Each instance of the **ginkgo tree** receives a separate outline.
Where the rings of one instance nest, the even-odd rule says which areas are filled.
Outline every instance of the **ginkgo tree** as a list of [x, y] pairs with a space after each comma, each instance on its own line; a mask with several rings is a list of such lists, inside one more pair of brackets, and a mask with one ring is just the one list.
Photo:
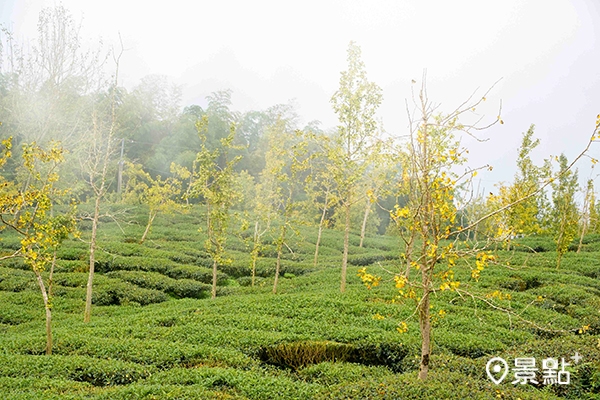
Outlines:
[[294, 200], [296, 192], [299, 188], [299, 174], [308, 168], [307, 142], [304, 138], [301, 131], [289, 132], [283, 119], [278, 119], [276, 123], [270, 127], [268, 133], [269, 147], [265, 156], [266, 165], [261, 175], [261, 182], [262, 193], [260, 202], [264, 204], [258, 207], [268, 215], [279, 214], [278, 229], [272, 235], [277, 254], [273, 290], [273, 294], [277, 293], [278, 284], [281, 266], [281, 260], [289, 231], [294, 229], [292, 222], [295, 212], [296, 204]]
[[250, 251], [250, 258], [249, 265], [251, 276], [251, 286], [255, 286], [256, 280], [256, 267], [261, 254], [266, 249], [265, 236], [271, 229], [271, 224], [276, 215], [275, 211], [270, 207], [269, 192], [262, 183], [255, 183], [253, 177], [244, 170], [238, 176], [238, 185], [240, 188], [240, 196], [239, 203], [244, 209], [237, 216], [240, 221], [240, 228], [239, 233], [242, 239]]
[[[458, 260], [473, 256], [476, 260], [471, 266], [471, 277], [477, 280], [489, 262], [494, 262], [494, 256], [481, 246], [466, 247], [457, 245], [459, 233], [464, 229], [456, 223], [459, 212], [454, 199], [462, 184], [471, 180], [478, 170], [466, 168], [461, 174], [456, 170], [466, 162], [467, 149], [461, 147], [458, 135], [462, 132], [470, 133], [474, 130], [486, 128], [461, 123], [459, 119], [485, 101], [486, 94], [471, 102], [467, 102], [449, 114], [442, 114], [437, 111], [438, 107], [427, 98], [425, 76], [417, 98], [413, 96], [415, 109], [410, 116], [410, 138], [405, 149], [399, 151], [402, 156], [402, 173], [398, 195], [407, 200], [403, 206], [397, 204], [391, 214], [404, 244], [404, 252], [400, 255], [406, 268], [394, 274], [393, 279], [400, 299], [408, 299], [415, 302], [415, 312], [418, 317], [421, 336], [421, 353], [419, 379], [427, 379], [431, 353], [431, 295], [439, 291], [457, 290], [461, 284], [454, 276]], [[361, 268], [358, 275], [369, 288], [378, 285], [381, 279]], [[406, 332], [408, 325], [403, 320], [397, 328], [400, 333]], [[488, 127], [501, 120], [499, 118]]]
[[361, 198], [356, 194], [357, 186], [367, 167], [373, 143], [373, 136], [377, 130], [375, 115], [382, 101], [382, 90], [378, 85], [368, 80], [364, 63], [361, 58], [361, 48], [352, 41], [348, 47], [347, 53], [348, 69], [341, 73], [338, 90], [334, 94], [331, 99], [332, 106], [338, 117], [340, 123], [328, 151], [328, 155], [334, 166], [331, 171], [337, 186], [341, 205], [343, 209], [344, 237], [340, 291], [345, 292], [348, 259], [351, 218], [351, 206]]
[[115, 154], [116, 146], [115, 136], [117, 129], [117, 90], [120, 58], [123, 52], [121, 47], [121, 52], [114, 55], [115, 71], [113, 84], [103, 96], [92, 112], [89, 139], [83, 142], [83, 150], [80, 159], [82, 174], [92, 193], [94, 205], [93, 212], [85, 217], [93, 222], [89, 241], [89, 264], [88, 279], [86, 287], [86, 299], [84, 313], [84, 322], [91, 322], [93, 283], [95, 271], [98, 231], [101, 213], [101, 206], [110, 187], [109, 174], [111, 169], [112, 159]]
[[[52, 332], [52, 311], [53, 305], [52, 282], [56, 259], [56, 251], [62, 241], [72, 234], [77, 234], [73, 203], [67, 213], [53, 215], [54, 204], [69, 193], [65, 190], [56, 189], [56, 183], [59, 178], [58, 167], [64, 160], [62, 147], [53, 143], [48, 151], [33, 143], [22, 145], [22, 162], [20, 166], [25, 177], [24, 182], [8, 181], [0, 174], [0, 230], [8, 228], [17, 233], [21, 238], [21, 247], [12, 254], [0, 257], [0, 260], [13, 257], [22, 257], [27, 265], [31, 267], [42, 295], [46, 316], [46, 355], [51, 354], [53, 345]], [[12, 156], [12, 137], [2, 141], [2, 152], [0, 156], [0, 168], [5, 165], [7, 160]]]
[[557, 258], [556, 268], [560, 268], [562, 258], [577, 235], [579, 215], [575, 199], [575, 195], [578, 189], [577, 176], [577, 170], [573, 171], [569, 166], [566, 155], [562, 154], [558, 157], [559, 167], [558, 177], [552, 181], [552, 194], [553, 208], [551, 213], [552, 217], [552, 230], [554, 233], [553, 237], [556, 244]]
[[[497, 194], [488, 196], [487, 205], [492, 210], [500, 209], [508, 205], [515, 204], [507, 209], [502, 213], [498, 213], [492, 218], [488, 234], [498, 239], [502, 239], [509, 249], [511, 239], [518, 235], [541, 234], [546, 210], [544, 205], [545, 193], [541, 192], [539, 196], [530, 196], [531, 194], [540, 192], [542, 184], [549, 181], [551, 173], [551, 163], [547, 158], [541, 166], [535, 165], [531, 158], [531, 153], [540, 143], [539, 139], [534, 139], [534, 125], [531, 125], [527, 132], [523, 133], [521, 145], [518, 151], [517, 168], [513, 183], [498, 185]], [[526, 200], [520, 201], [518, 200], [526, 197]]]
[[[392, 218], [396, 223], [405, 248], [401, 256], [404, 268], [394, 273], [393, 281], [398, 292], [397, 300], [414, 300], [421, 338], [421, 354], [418, 378], [424, 380], [428, 375], [431, 354], [432, 312], [431, 296], [436, 293], [449, 290], [481, 300], [510, 314], [511, 310], [498, 307], [491, 303], [491, 298], [504, 299], [509, 298], [499, 290], [480, 296], [464, 289], [464, 283], [455, 278], [455, 271], [466, 266], [470, 271], [471, 279], [476, 281], [489, 264], [497, 261], [495, 256], [487, 249], [496, 238], [490, 237], [480, 242], [468, 241], [464, 243], [458, 240], [462, 235], [483, 222], [541, 193], [548, 185], [562, 178], [569, 180], [569, 174], [575, 162], [585, 155], [594, 141], [599, 139], [600, 115], [590, 139], [584, 150], [570, 164], [564, 159], [558, 172], [546, 180], [536, 189], [510, 203], [501, 206], [464, 225], [457, 223], [460, 210], [456, 206], [455, 198], [465, 188], [472, 187], [471, 181], [478, 169], [464, 168], [464, 172], [457, 172], [466, 160], [467, 149], [461, 147], [456, 135], [462, 132], [470, 134], [475, 130], [480, 130], [502, 121], [499, 115], [496, 121], [484, 126], [462, 124], [460, 120], [486, 100], [486, 94], [472, 102], [473, 95], [450, 114], [442, 114], [437, 111], [438, 107], [428, 99], [424, 82], [416, 99], [414, 95], [415, 111], [410, 116], [410, 139], [405, 149], [400, 194], [407, 200], [405, 205], [397, 205], [391, 213]], [[364, 284], [369, 288], [379, 285], [382, 279], [363, 268], [357, 272]], [[402, 321], [396, 329], [402, 334], [408, 330], [407, 321]], [[442, 318], [446, 312], [442, 309], [436, 314]], [[521, 316], [511, 313], [522, 320]]]
[[213, 149], [208, 148], [207, 137], [209, 119], [206, 115], [195, 124], [201, 139], [201, 148], [196, 157], [193, 184], [190, 194], [195, 197], [202, 197], [206, 207], [206, 229], [207, 239], [205, 243], [205, 248], [213, 260], [212, 277], [212, 288], [211, 293], [212, 299], [216, 298], [217, 280], [217, 269], [219, 264], [230, 262], [225, 256], [225, 248], [227, 236], [227, 229], [229, 222], [229, 210], [236, 200], [235, 185], [235, 173], [234, 168], [241, 158], [241, 155], [229, 159], [229, 151], [235, 148], [233, 144], [235, 136], [235, 125], [231, 123], [229, 135], [220, 139]]
[[587, 193], [589, 206], [588, 217], [589, 233], [600, 234], [600, 201], [598, 201], [595, 189], [592, 181], [590, 186], [591, 179], [588, 183], [588, 188]]
[[577, 249], [578, 254], [580, 252], [583, 245], [584, 238], [590, 228], [590, 226], [594, 226], [595, 221], [597, 218], [595, 207], [595, 195], [594, 188], [593, 179], [588, 179], [585, 190], [584, 195], [584, 201], [582, 211], [580, 217], [580, 230], [579, 235], [580, 237]]
[[367, 225], [368, 219], [373, 205], [377, 203], [378, 199], [384, 198], [390, 194], [392, 190], [392, 183], [397, 172], [394, 163], [398, 161], [393, 153], [388, 150], [392, 148], [390, 141], [385, 142], [380, 138], [376, 141], [371, 150], [371, 154], [368, 166], [365, 171], [361, 186], [364, 190], [364, 197], [365, 205], [361, 229], [359, 247], [363, 247], [364, 240], [366, 235]]
[[[334, 208], [338, 202], [338, 194], [336, 182], [331, 171], [332, 165], [328, 157], [327, 148], [331, 145], [328, 145], [330, 138], [324, 135], [320, 136], [309, 133], [307, 138], [320, 148], [310, 156], [309, 167], [309, 172], [306, 177], [304, 184], [304, 190], [307, 195], [306, 207], [312, 210], [316, 208], [319, 212], [318, 219], [319, 217], [318, 227], [313, 264], [316, 268], [318, 262], [319, 250], [323, 232], [328, 222], [328, 216]], [[319, 145], [324, 143], [325, 145]]]
[[189, 177], [190, 172], [186, 169], [173, 163], [171, 165], [171, 173], [175, 175], [162, 180], [161, 175], [154, 178], [143, 170], [140, 164], [126, 163], [126, 175], [128, 179], [124, 196], [124, 202], [135, 203], [140, 202], [148, 206], [148, 218], [146, 226], [139, 243], [142, 244], [145, 240], [150, 230], [154, 220], [159, 213], [172, 213], [177, 211], [181, 211], [185, 208], [178, 201], [181, 194], [181, 182], [178, 177], [185, 179]]

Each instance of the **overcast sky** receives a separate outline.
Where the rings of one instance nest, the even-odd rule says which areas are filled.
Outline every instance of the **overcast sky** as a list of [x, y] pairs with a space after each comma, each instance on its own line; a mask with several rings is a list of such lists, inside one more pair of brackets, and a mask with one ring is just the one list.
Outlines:
[[[499, 79], [503, 78], [489, 95], [485, 106], [477, 111], [494, 120], [501, 100], [504, 125], [497, 125], [481, 135], [489, 140], [483, 144], [465, 141], [470, 148], [470, 161], [473, 166], [491, 163], [495, 171], [481, 175], [481, 187], [493, 192], [495, 182], [512, 180], [521, 134], [533, 123], [542, 143], [534, 157], [539, 163], [545, 157], [563, 152], [571, 159], [586, 145], [600, 110], [600, 5], [597, 0], [481, 0], [311, 1], [195, 1], [172, 0], [165, 2], [118, 0], [91, 1], [63, 0], [63, 4], [83, 26], [82, 35], [91, 39], [102, 37], [106, 43], [115, 43], [120, 32], [127, 51], [121, 60], [122, 84], [131, 87], [147, 74], [163, 74], [184, 87], [183, 105], [205, 104], [204, 97], [215, 90], [233, 89], [233, 108], [242, 111], [265, 108], [294, 99], [303, 123], [320, 119], [324, 128], [335, 127], [337, 120], [329, 101], [338, 86], [340, 72], [346, 68], [346, 49], [351, 39], [360, 44], [369, 78], [383, 88], [384, 100], [379, 113], [388, 132], [396, 136], [408, 133], [404, 99], [410, 97], [411, 79], [419, 81], [425, 67], [430, 98], [441, 105], [440, 110], [450, 111], [479, 87], [481, 93]], [[0, 0], [0, 21], [22, 37], [34, 37], [40, 9], [60, 2], [39, 0]], [[590, 176], [589, 160], [585, 160], [579, 166], [581, 182]], [[591, 156], [600, 157], [599, 143], [593, 146]]]

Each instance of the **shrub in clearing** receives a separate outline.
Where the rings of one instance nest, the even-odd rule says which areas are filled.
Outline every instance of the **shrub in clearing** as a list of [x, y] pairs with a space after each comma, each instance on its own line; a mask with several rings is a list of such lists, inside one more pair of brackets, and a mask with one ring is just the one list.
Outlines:
[[356, 345], [326, 341], [304, 341], [300, 342], [282, 343], [271, 346], [264, 346], [258, 349], [257, 355], [260, 360], [265, 363], [295, 370], [310, 365], [325, 362], [351, 362], [371, 366], [385, 366], [396, 372], [401, 371], [401, 362], [408, 353], [407, 349], [400, 344], [390, 344], [386, 343], [376, 344], [360, 344]]
[[285, 368], [290, 368], [294, 370], [308, 365], [321, 363], [327, 361], [346, 361], [350, 358], [353, 348], [351, 345], [325, 341], [306, 341], [302, 342], [282, 343], [272, 346], [261, 347], [258, 351], [258, 356], [262, 362], [273, 365]]

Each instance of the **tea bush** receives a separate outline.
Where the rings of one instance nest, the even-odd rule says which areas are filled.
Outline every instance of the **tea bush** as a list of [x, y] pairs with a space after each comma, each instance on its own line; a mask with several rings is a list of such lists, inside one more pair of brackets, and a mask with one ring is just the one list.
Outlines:
[[131, 271], [113, 271], [106, 274], [106, 276], [119, 279], [147, 289], [154, 289], [159, 290], [177, 298], [187, 297], [200, 299], [208, 297], [211, 289], [209, 285], [197, 282], [198, 281], [187, 279], [173, 279], [158, 273], [151, 272]]
[[[509, 250], [500, 247], [494, 252], [499, 262], [488, 265], [478, 282], [471, 278], [469, 260], [459, 262], [454, 271], [462, 289], [479, 293], [479, 297], [437, 290], [431, 301], [435, 313], [430, 378], [425, 384], [417, 381], [420, 343], [419, 330], [412, 301], [391, 302], [397, 291], [382, 268], [395, 272], [403, 268], [399, 255], [401, 248], [396, 237], [369, 235], [360, 249], [358, 233], [352, 231], [347, 293], [339, 293], [342, 231], [324, 230], [318, 266], [313, 267], [315, 228], [304, 226], [288, 242], [294, 253], [285, 252], [278, 295], [271, 294], [275, 262], [272, 244], [257, 261], [257, 286], [250, 287], [249, 251], [238, 237], [230, 236], [227, 255], [232, 265], [219, 266], [217, 299], [204, 299], [212, 279], [212, 262], [203, 248], [204, 234], [196, 230], [204, 223], [194, 206], [188, 215], [158, 216], [149, 239], [142, 245], [137, 244], [144, 226], [121, 223], [124, 233], [111, 219], [102, 220], [99, 233], [92, 322], [81, 322], [87, 281], [88, 247], [83, 241], [67, 240], [60, 249], [54, 276], [53, 301], [54, 356], [43, 357], [45, 347], [43, 302], [32, 273], [20, 258], [0, 261], [0, 394], [9, 399], [149, 398], [330, 399], [466, 398], [581, 399], [598, 397], [599, 380], [600, 288], [600, 240], [589, 234], [580, 253], [568, 252], [557, 271], [555, 250], [551, 238], [533, 237], [514, 240]], [[572, 382], [568, 387], [539, 387], [492, 383], [485, 373], [485, 362], [495, 355], [510, 360], [519, 357], [570, 357], [577, 351], [583, 358], [581, 363], [570, 367]], [[355, 273], [363, 266], [384, 278], [381, 285], [367, 291]], [[0, 250], [7, 255], [20, 241], [6, 230], [1, 233]], [[143, 222], [147, 215], [130, 208], [122, 215]], [[276, 366], [261, 361], [259, 350], [273, 352], [270, 359]], [[406, 319], [408, 332], [400, 335], [395, 328]], [[496, 290], [511, 298], [494, 298]], [[84, 242], [90, 232], [83, 230]], [[437, 316], [444, 309], [445, 318]]]

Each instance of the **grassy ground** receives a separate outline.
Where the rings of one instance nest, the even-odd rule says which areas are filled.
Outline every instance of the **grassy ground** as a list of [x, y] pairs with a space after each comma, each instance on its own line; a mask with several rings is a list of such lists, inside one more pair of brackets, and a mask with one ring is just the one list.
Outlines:
[[[31, 273], [18, 259], [0, 262], [0, 394], [6, 399], [211, 399], [455, 399], [511, 399], [600, 398], [600, 237], [589, 237], [581, 253], [567, 253], [560, 270], [556, 269], [552, 243], [545, 238], [525, 239], [510, 251], [497, 251], [501, 263], [486, 269], [478, 283], [469, 281], [467, 268], [462, 274], [464, 284], [485, 295], [499, 289], [512, 299], [490, 299], [496, 307], [514, 310], [513, 316], [480, 300], [445, 291], [433, 299], [434, 314], [443, 309], [447, 315], [434, 321], [434, 353], [429, 381], [418, 382], [419, 340], [417, 320], [410, 319], [407, 334], [395, 332], [399, 322], [413, 314], [412, 304], [391, 303], [395, 288], [388, 281], [369, 292], [355, 275], [358, 269], [366, 265], [372, 273], [396, 267], [399, 249], [396, 237], [368, 236], [363, 249], [358, 247], [359, 238], [352, 235], [348, 291], [339, 294], [342, 234], [333, 230], [324, 233], [319, 266], [312, 267], [315, 229], [303, 227], [291, 243], [292, 253], [286, 253], [278, 295], [271, 294], [274, 268], [274, 250], [268, 249], [258, 264], [257, 286], [250, 287], [249, 255], [243, 241], [232, 236], [228, 243], [232, 265], [220, 267], [218, 299], [210, 301], [211, 262], [203, 249], [204, 236], [197, 229], [203, 223], [197, 212], [158, 218], [147, 242], [140, 246], [134, 241], [142, 234], [145, 213], [127, 215], [128, 224], [102, 221], [91, 324], [83, 324], [87, 258], [86, 243], [69, 240], [60, 251], [54, 287], [54, 355], [45, 357], [44, 305]], [[512, 375], [497, 386], [486, 377], [486, 362], [497, 355], [512, 364], [516, 357], [535, 357], [540, 368], [542, 358], [553, 357], [572, 363], [570, 385], [512, 385]], [[0, 252], [5, 253], [18, 247], [18, 239], [5, 232], [0, 243]], [[577, 352], [583, 357], [578, 365], [568, 358]]]

